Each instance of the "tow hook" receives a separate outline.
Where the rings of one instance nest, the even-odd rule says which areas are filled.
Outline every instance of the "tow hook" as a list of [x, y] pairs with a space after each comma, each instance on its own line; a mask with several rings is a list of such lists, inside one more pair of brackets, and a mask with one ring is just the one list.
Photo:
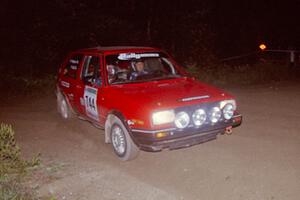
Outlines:
[[228, 126], [230, 127], [226, 127], [225, 132], [227, 135], [231, 135], [232, 133], [232, 126]]

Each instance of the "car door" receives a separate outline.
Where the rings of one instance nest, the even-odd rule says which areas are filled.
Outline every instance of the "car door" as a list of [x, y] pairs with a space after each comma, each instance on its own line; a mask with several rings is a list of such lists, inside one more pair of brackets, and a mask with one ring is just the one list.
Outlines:
[[84, 60], [81, 72], [80, 81], [77, 82], [76, 88], [77, 92], [76, 93], [76, 101], [77, 109], [81, 114], [94, 121], [99, 122], [100, 118], [100, 114], [99, 99], [101, 99], [101, 89], [103, 85], [101, 58], [99, 54], [87, 54], [84, 56]]
[[60, 86], [68, 101], [71, 105], [73, 109], [76, 105], [75, 99], [76, 87], [80, 74], [80, 68], [82, 63], [83, 57], [83, 55], [79, 53], [74, 53], [76, 54], [71, 54], [65, 61], [61, 70], [62, 70], [60, 74], [58, 82], [59, 82]]

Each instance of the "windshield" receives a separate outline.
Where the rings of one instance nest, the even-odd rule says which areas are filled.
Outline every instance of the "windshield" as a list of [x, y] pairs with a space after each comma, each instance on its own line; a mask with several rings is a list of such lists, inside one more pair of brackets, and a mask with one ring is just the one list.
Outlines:
[[117, 84], [137, 82], [142, 82], [155, 80], [168, 79], [178, 77], [179, 75], [175, 68], [171, 62], [168, 58], [168, 56], [160, 52], [135, 53], [133, 52], [131, 53], [125, 53], [110, 55], [106, 56], [106, 66], [108, 74], [108, 80], [109, 84]]

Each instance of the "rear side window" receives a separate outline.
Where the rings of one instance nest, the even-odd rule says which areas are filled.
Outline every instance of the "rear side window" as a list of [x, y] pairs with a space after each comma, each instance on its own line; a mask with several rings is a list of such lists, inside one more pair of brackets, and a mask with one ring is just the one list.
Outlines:
[[69, 77], [75, 79], [77, 78], [77, 73], [79, 69], [79, 67], [83, 57], [83, 55], [79, 54], [75, 54], [77, 55], [74, 55], [68, 60], [63, 73], [65, 75], [63, 76]]

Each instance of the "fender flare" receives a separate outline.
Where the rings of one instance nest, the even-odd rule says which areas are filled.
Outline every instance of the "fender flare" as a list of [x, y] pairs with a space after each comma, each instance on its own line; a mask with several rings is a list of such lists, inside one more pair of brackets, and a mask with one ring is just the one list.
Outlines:
[[124, 125], [128, 132], [133, 142], [139, 147], [139, 145], [136, 140], [133, 136], [131, 130], [128, 125], [127, 122], [126, 118], [124, 116], [120, 111], [116, 110], [111, 110], [107, 116], [105, 123], [105, 143], [111, 143], [110, 136], [112, 124], [113, 119], [116, 117], [120, 119]]

